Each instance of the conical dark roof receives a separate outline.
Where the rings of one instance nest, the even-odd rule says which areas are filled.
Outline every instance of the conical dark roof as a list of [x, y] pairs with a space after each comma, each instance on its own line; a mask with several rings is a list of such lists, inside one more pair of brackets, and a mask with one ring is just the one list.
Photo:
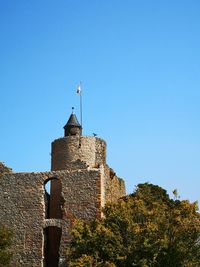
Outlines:
[[64, 127], [64, 129], [72, 127], [76, 127], [81, 128], [81, 125], [80, 125], [76, 116], [73, 112], [70, 116], [69, 120], [68, 121]]

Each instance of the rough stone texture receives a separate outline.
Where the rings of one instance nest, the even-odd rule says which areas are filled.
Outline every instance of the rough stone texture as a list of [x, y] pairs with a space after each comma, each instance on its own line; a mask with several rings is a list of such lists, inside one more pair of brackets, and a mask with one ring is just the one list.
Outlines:
[[68, 169], [70, 164], [78, 160], [85, 162], [88, 166], [93, 167], [97, 167], [101, 165], [101, 164], [105, 164], [106, 158], [106, 143], [102, 139], [94, 137], [76, 136], [68, 136], [55, 140], [52, 144], [52, 170], [59, 170]]
[[119, 198], [120, 197], [125, 195], [125, 185], [124, 180], [116, 176], [116, 174], [107, 164], [105, 167], [105, 178], [106, 176], [105, 183], [105, 202], [116, 202]]
[[[45, 255], [44, 247], [46, 242], [45, 229], [52, 226], [57, 227], [62, 229], [62, 233], [59, 252], [60, 262], [59, 266], [62, 265], [64, 258], [64, 251], [70, 239], [70, 231], [76, 219], [80, 218], [88, 221], [101, 217], [101, 210], [105, 203], [109, 201], [113, 202], [125, 194], [125, 189], [124, 182], [116, 176], [114, 172], [106, 165], [106, 143], [101, 139], [94, 137], [81, 137], [81, 147], [79, 147], [79, 138], [72, 136], [55, 140], [52, 144], [52, 169], [55, 171], [38, 173], [14, 173], [6, 174], [0, 178], [0, 221], [12, 229], [14, 234], [13, 241], [13, 247], [10, 249], [13, 254], [13, 260], [10, 266], [21, 267], [45, 267], [44, 259]], [[61, 211], [62, 216], [58, 218], [49, 218], [47, 205], [49, 197], [45, 190], [46, 181], [58, 179], [61, 184], [61, 196], [62, 200]]]

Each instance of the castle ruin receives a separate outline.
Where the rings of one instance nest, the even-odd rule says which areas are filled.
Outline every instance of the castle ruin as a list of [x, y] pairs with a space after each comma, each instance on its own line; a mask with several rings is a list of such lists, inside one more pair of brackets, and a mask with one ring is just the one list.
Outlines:
[[[82, 136], [82, 128], [77, 119], [73, 112], [64, 128], [64, 137], [57, 139], [52, 142], [51, 164], [51, 172], [25, 173], [9, 173], [0, 178], [0, 222], [10, 228], [13, 232], [13, 241], [11, 249], [12, 257], [11, 267], [58, 267], [65, 266], [65, 249], [70, 240], [70, 230], [77, 218], [89, 221], [102, 216], [102, 207], [108, 202], [114, 202], [125, 194], [125, 188], [124, 181], [116, 176], [115, 172], [106, 164], [106, 144], [104, 140], [94, 136]], [[48, 184], [50, 187], [50, 191], [46, 190]]]

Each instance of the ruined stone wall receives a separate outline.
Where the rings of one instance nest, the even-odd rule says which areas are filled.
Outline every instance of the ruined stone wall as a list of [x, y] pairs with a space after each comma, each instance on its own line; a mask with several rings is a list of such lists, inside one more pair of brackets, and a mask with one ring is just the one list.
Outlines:
[[[41, 173], [27, 173], [7, 174], [0, 178], [0, 221], [13, 230], [13, 246], [11, 250], [13, 254], [13, 260], [10, 266], [21, 267], [41, 267], [45, 266], [43, 261], [44, 259], [44, 229], [49, 226], [54, 226], [62, 228], [62, 235], [60, 249], [60, 257], [64, 259], [64, 250], [69, 239], [69, 231], [77, 217], [88, 221], [101, 216], [101, 183], [100, 172], [97, 170], [82, 169], [74, 171], [61, 171]], [[46, 197], [44, 185], [47, 180], [55, 178], [59, 179], [62, 184], [62, 195], [64, 202], [62, 209], [63, 211], [63, 219], [46, 218], [46, 212], [45, 199]]]
[[115, 172], [107, 165], [106, 164], [104, 168], [105, 182], [105, 186], [104, 184], [105, 190], [105, 201], [106, 203], [111, 202], [115, 202], [121, 197], [125, 196], [126, 194], [126, 190], [124, 180], [118, 177], [117, 176]]
[[[34, 173], [12, 173], [4, 175], [0, 179], [0, 221], [13, 230], [13, 244], [11, 251], [13, 255], [12, 267], [46, 267], [44, 258], [46, 257], [47, 244], [57, 242], [56, 247], [58, 245], [60, 264], [64, 258], [64, 252], [67, 245], [70, 240], [70, 231], [76, 219], [81, 219], [88, 221], [102, 217], [102, 207], [108, 202], [115, 202], [121, 197], [125, 195], [125, 187], [124, 183], [106, 163], [106, 143], [102, 139], [94, 137], [88, 137], [68, 136], [55, 140], [52, 144], [52, 172]], [[45, 184], [51, 180], [51, 196], [49, 196], [45, 190]], [[59, 246], [57, 241], [59, 237]], [[52, 250], [53, 253], [55, 247]]]
[[106, 158], [106, 142], [101, 139], [96, 137], [74, 136], [68, 136], [55, 140], [52, 144], [52, 170], [58, 170], [69, 169], [70, 165], [74, 162], [78, 160], [85, 162], [88, 166], [93, 167], [97, 167], [101, 165], [101, 164], [105, 164]]
[[126, 194], [126, 192], [124, 180], [116, 176], [115, 175], [112, 179], [111, 177], [109, 188], [108, 194], [106, 196], [106, 202], [115, 202], [121, 197], [125, 196]]
[[42, 225], [44, 218], [44, 205], [43, 198], [44, 194], [43, 185], [43, 180], [47, 177], [40, 174], [25, 173], [27, 174], [9, 174], [0, 178], [0, 221], [9, 227], [13, 232], [13, 247], [11, 251], [14, 255], [14, 260], [10, 266], [41, 266], [42, 254], [42, 247], [41, 247], [43, 236]]

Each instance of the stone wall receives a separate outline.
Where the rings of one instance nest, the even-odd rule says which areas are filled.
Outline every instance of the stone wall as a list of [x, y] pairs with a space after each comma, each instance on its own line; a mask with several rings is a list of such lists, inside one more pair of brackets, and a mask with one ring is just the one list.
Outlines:
[[[101, 204], [101, 199], [100, 172], [93, 170], [89, 171], [85, 169], [73, 172], [63, 171], [40, 173], [27, 173], [7, 174], [0, 178], [0, 221], [12, 229], [14, 234], [12, 251], [13, 255], [13, 261], [11, 265], [17, 267], [21, 266], [26, 267], [38, 267], [43, 266], [44, 252], [43, 248], [44, 244], [44, 228], [48, 226], [54, 226], [61, 227], [63, 235], [61, 239], [60, 254], [60, 258], [64, 257], [64, 249], [70, 238], [69, 234], [69, 230], [77, 218], [90, 220], [101, 216], [100, 210]], [[64, 200], [63, 211], [63, 219], [46, 219], [45, 190], [44, 185], [46, 180], [56, 178], [60, 180], [62, 184], [62, 195]]]
[[11, 251], [14, 255], [14, 260], [11, 266], [41, 266], [42, 254], [42, 249], [41, 245], [43, 236], [42, 235], [43, 232], [41, 227], [44, 219], [44, 203], [43, 199], [44, 195], [43, 182], [46, 178], [46, 175], [38, 174], [24, 173], [22, 174], [8, 174], [0, 178], [0, 221], [9, 227], [13, 232], [13, 247]]
[[52, 144], [52, 170], [58, 170], [69, 169], [69, 166], [74, 162], [78, 160], [85, 162], [88, 166], [93, 167], [97, 167], [101, 165], [101, 164], [105, 164], [106, 158], [106, 143], [102, 139], [94, 137], [76, 136], [67, 136], [62, 138], [56, 139]]
[[116, 202], [118, 199], [126, 194], [125, 184], [123, 179], [119, 178], [113, 170], [107, 165], [105, 165], [104, 170], [104, 174], [105, 178], [104, 183], [105, 199], [105, 203], [112, 202]]

